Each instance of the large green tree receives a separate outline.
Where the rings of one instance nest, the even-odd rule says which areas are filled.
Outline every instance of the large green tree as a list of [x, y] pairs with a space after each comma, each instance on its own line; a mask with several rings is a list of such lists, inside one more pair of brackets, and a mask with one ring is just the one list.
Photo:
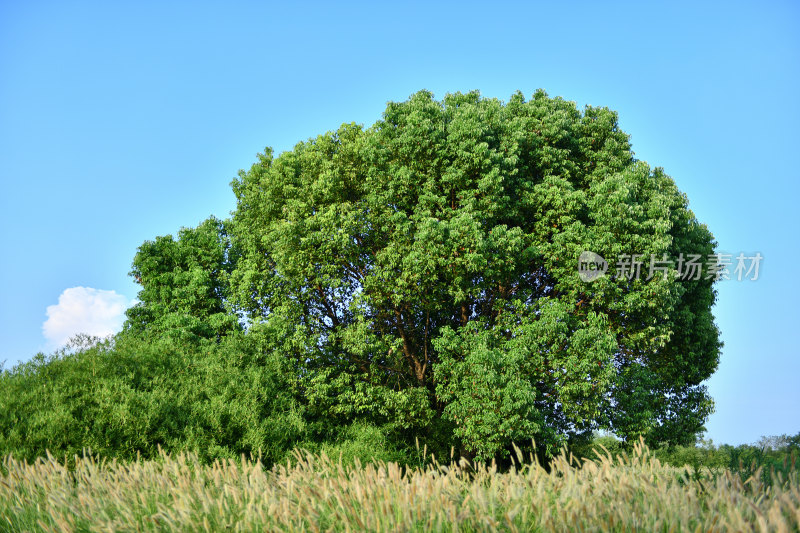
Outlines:
[[[636, 159], [613, 111], [592, 106], [580, 112], [573, 103], [538, 92], [528, 101], [518, 92], [507, 102], [483, 98], [477, 92], [449, 94], [440, 102], [425, 90], [400, 103], [389, 103], [382, 119], [367, 129], [352, 123], [310, 140], [275, 158], [269, 149], [232, 183], [238, 202], [230, 229], [238, 260], [230, 275], [230, 298], [247, 317], [251, 334], [269, 334], [292, 364], [312, 416], [335, 426], [365, 419], [404, 436], [421, 435], [460, 445], [481, 459], [506, 452], [511, 442], [536, 442], [551, 448], [574, 436], [605, 428], [628, 440], [643, 435], [652, 442], [688, 442], [701, 430], [712, 404], [702, 383], [717, 367], [720, 344], [711, 311], [715, 298], [712, 279], [681, 280], [677, 272], [680, 254], [712, 255], [716, 243], [706, 227], [698, 223], [684, 196], [665, 172]], [[609, 274], [589, 283], [580, 279], [576, 262], [584, 249], [602, 255], [612, 263]], [[613, 275], [615, 260], [637, 253], [646, 258], [641, 277]], [[646, 276], [649, 257], [666, 260], [667, 275]]]

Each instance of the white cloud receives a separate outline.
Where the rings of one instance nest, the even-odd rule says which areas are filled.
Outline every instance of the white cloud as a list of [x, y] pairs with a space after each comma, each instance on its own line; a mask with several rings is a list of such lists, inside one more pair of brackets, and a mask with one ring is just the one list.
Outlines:
[[65, 290], [59, 297], [57, 305], [47, 306], [47, 318], [42, 327], [43, 335], [48, 340], [48, 349], [55, 349], [64, 346], [70, 338], [80, 333], [103, 337], [113, 334], [121, 330], [125, 317], [124, 312], [132, 303], [125, 296], [118, 294], [112, 290], [103, 290], [86, 287], [73, 287]]

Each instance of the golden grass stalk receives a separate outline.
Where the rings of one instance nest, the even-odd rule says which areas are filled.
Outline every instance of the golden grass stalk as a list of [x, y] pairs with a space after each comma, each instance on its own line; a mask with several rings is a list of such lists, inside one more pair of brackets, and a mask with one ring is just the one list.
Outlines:
[[629, 454], [618, 457], [600, 456], [579, 465], [563, 454], [554, 460], [549, 471], [535, 462], [521, 464], [504, 473], [492, 465], [469, 464], [466, 460], [448, 465], [434, 463], [424, 468], [405, 469], [391, 462], [347, 465], [323, 455], [296, 452], [295, 461], [266, 470], [258, 461], [219, 461], [203, 467], [192, 454], [162, 455], [157, 461], [105, 462], [91, 457], [75, 458], [73, 470], [49, 456], [30, 464], [6, 456], [0, 478], [0, 531], [76, 532], [81, 531], [573, 531], [742, 531], [787, 532], [800, 530], [800, 487], [796, 471], [766, 487], [758, 474], [743, 482], [738, 475], [724, 470], [699, 479], [688, 470], [662, 465], [641, 443]]

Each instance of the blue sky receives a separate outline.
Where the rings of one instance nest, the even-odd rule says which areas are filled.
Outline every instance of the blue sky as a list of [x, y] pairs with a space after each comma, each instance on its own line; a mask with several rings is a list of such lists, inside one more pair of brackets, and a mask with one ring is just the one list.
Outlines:
[[800, 294], [798, 225], [800, 113], [800, 4], [790, 2], [640, 3], [408, 3], [379, 6], [370, 3], [290, 4], [174, 2], [85, 3], [0, 0], [0, 224], [3, 250], [0, 259], [0, 359], [9, 367], [57, 344], [75, 328], [111, 331], [138, 288], [127, 275], [136, 248], [145, 240], [193, 226], [212, 214], [224, 219], [236, 205], [229, 184], [239, 169], [248, 168], [266, 145], [283, 152], [298, 142], [352, 121], [371, 126], [390, 100], [399, 101], [424, 87], [440, 97], [449, 92], [477, 89], [485, 96], [506, 99], [517, 89], [529, 96], [538, 88], [584, 105], [607, 106], [617, 111], [638, 158], [665, 169], [688, 196], [694, 213], [712, 230], [723, 252], [763, 255], [758, 281], [721, 281], [715, 314], [725, 343], [719, 369], [708, 385], [717, 405], [706, 427], [713, 441], [740, 444], [767, 435], [800, 432], [800, 351], [797, 340]]

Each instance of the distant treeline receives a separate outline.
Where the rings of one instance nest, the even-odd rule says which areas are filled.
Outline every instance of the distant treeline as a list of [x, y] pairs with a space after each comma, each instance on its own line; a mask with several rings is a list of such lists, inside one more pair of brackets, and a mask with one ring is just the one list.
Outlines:
[[[770, 484], [774, 481], [773, 474], [780, 473], [785, 480], [790, 471], [796, 470], [800, 449], [800, 432], [792, 436], [786, 435], [763, 437], [755, 443], [733, 446], [728, 444], [716, 445], [711, 441], [701, 440], [694, 446], [666, 446], [653, 450], [655, 456], [663, 462], [677, 467], [690, 466], [697, 477], [707, 476], [710, 472], [725, 469], [737, 472], [744, 482], [753, 475], [759, 475], [764, 483]], [[589, 443], [582, 443], [571, 450], [576, 456], [596, 458], [597, 454], [617, 456], [629, 449], [626, 444], [612, 436], [598, 436]]]

